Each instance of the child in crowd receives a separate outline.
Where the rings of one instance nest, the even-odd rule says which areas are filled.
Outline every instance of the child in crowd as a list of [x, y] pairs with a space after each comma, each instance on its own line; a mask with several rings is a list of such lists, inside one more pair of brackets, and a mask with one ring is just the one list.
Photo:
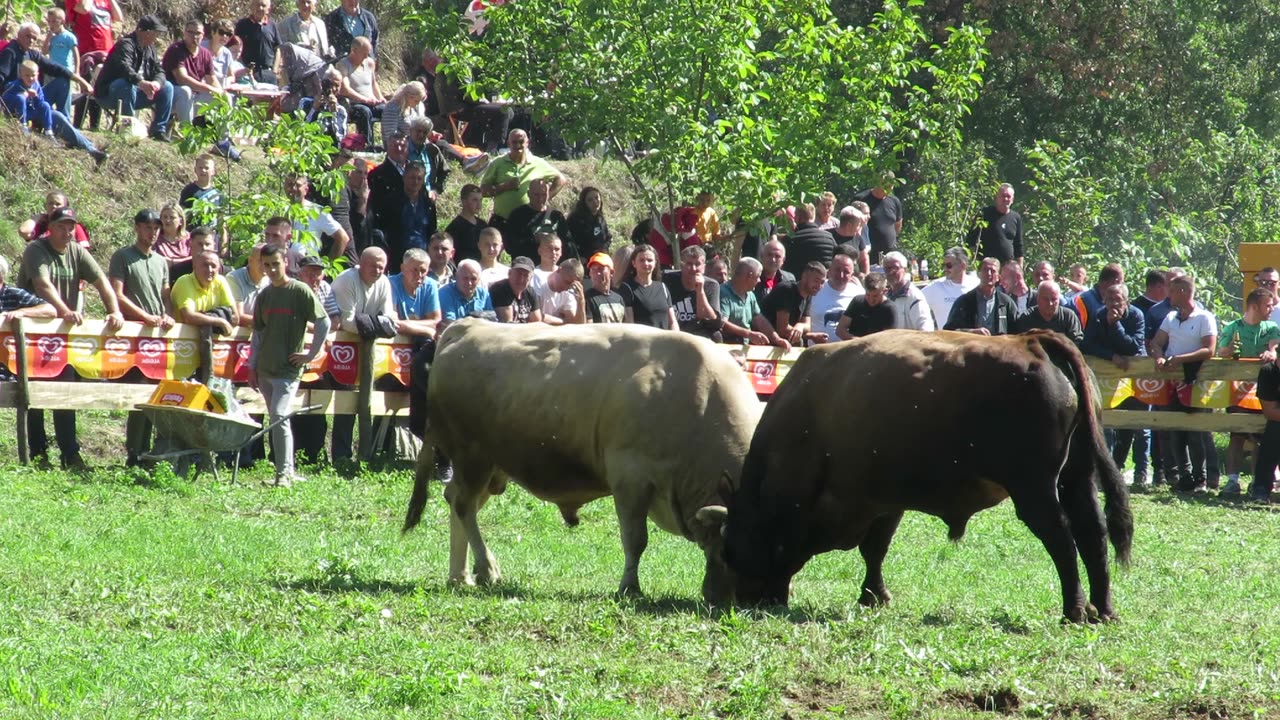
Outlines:
[[[60, 8], [53, 8], [46, 13], [47, 33], [44, 43], [44, 52], [52, 62], [65, 68], [75, 75], [80, 74], [80, 56], [77, 36], [66, 27], [66, 13]], [[67, 115], [71, 106], [71, 81], [63, 78], [48, 79], [45, 85], [45, 94], [54, 109]]]
[[29, 59], [20, 64], [18, 79], [11, 82], [3, 91], [3, 102], [6, 109], [10, 114], [18, 118], [24, 133], [28, 131], [29, 125], [47, 137], [53, 139], [53, 110], [46, 98], [42, 87], [37, 78], [39, 70], [38, 65]]
[[221, 204], [221, 196], [213, 181], [216, 175], [216, 160], [211, 154], [202, 154], [195, 159], [193, 171], [194, 180], [183, 188], [180, 194], [179, 204], [186, 212], [187, 223], [194, 225], [213, 225], [215, 219], [211, 214], [212, 208], [207, 208], [201, 212], [196, 212], [195, 207], [196, 201], [203, 201], [216, 206]]
[[480, 231], [478, 245], [480, 254], [481, 276], [480, 285], [487, 288], [493, 284], [508, 277], [509, 267], [496, 261], [504, 248], [501, 233], [497, 228], [485, 227]]

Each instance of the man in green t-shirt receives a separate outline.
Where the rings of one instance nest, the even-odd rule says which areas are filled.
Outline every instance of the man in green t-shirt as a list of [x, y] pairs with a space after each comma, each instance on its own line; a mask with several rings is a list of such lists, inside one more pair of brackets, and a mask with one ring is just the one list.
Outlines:
[[[70, 207], [61, 207], [50, 213], [48, 236], [26, 244], [16, 285], [50, 303], [63, 321], [75, 325], [82, 324], [85, 315], [79, 310], [80, 282], [87, 282], [95, 287], [107, 312], [106, 329], [112, 332], [120, 329], [124, 322], [115, 295], [104, 273], [88, 251], [74, 241], [74, 230], [77, 222], [75, 214]], [[85, 467], [76, 435], [75, 410], [54, 410], [53, 414], [56, 440], [64, 469], [81, 469]], [[48, 464], [48, 446], [43, 410], [28, 411], [28, 441], [31, 457], [37, 464]], [[72, 380], [76, 377], [74, 369], [68, 365], [62, 379]]]
[[[1218, 336], [1217, 355], [1224, 358], [1260, 359], [1263, 363], [1274, 362], [1277, 355], [1276, 350], [1280, 343], [1280, 326], [1268, 319], [1276, 301], [1276, 296], [1269, 288], [1257, 287], [1247, 296], [1244, 316], [1223, 326]], [[1226, 465], [1228, 483], [1220, 492], [1225, 495], [1240, 494], [1239, 475], [1243, 463], [1244, 445], [1249, 436], [1241, 433], [1231, 433], [1227, 450]], [[1228, 407], [1227, 413], [1256, 413], [1260, 412], [1237, 407]]]
[[487, 166], [481, 181], [481, 191], [484, 196], [494, 198], [494, 212], [488, 224], [501, 230], [512, 211], [529, 202], [528, 191], [532, 182], [540, 179], [549, 181], [549, 201], [568, 183], [566, 177], [544, 159], [534, 156], [528, 150], [528, 137], [525, 131], [517, 129], [510, 132], [508, 138], [509, 153], [494, 160]]
[[[173, 327], [175, 322], [166, 306], [170, 292], [168, 261], [152, 250], [161, 230], [160, 216], [155, 210], [148, 208], [138, 212], [134, 219], [135, 243], [117, 250], [111, 257], [108, 273], [112, 288], [116, 294], [125, 319], [165, 330]], [[152, 430], [152, 424], [142, 412], [132, 411], [127, 415], [126, 428], [127, 467], [139, 465], [139, 457], [150, 450]]]
[[[249, 359], [249, 384], [262, 394], [267, 404], [270, 421], [274, 423], [289, 413], [305, 366], [318, 355], [329, 332], [329, 319], [319, 300], [306, 284], [288, 277], [285, 250], [277, 246], [267, 246], [262, 251], [262, 268], [270, 284], [259, 292], [254, 308], [252, 347]], [[294, 472], [293, 440], [290, 423], [282, 421], [271, 432], [276, 468], [274, 484], [278, 487], [288, 487], [295, 481], [303, 479]], [[312, 342], [307, 352], [302, 350], [308, 322], [314, 323]]]

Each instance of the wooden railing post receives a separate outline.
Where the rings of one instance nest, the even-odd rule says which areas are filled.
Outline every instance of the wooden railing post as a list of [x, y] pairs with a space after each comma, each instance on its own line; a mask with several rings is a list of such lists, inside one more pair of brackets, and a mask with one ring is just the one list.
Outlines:
[[360, 341], [359, 348], [357, 383], [357, 404], [358, 458], [363, 461], [368, 461], [374, 452], [373, 433], [371, 410], [371, 397], [374, 371], [373, 364], [375, 340], [369, 339]]
[[18, 393], [16, 401], [16, 438], [19, 462], [26, 465], [30, 459], [28, 443], [27, 424], [29, 401], [29, 378], [27, 344], [22, 318], [15, 318], [11, 321], [15, 342]]
[[212, 347], [213, 343], [212, 338], [212, 326], [201, 326], [198, 347], [200, 366], [198, 372], [197, 378], [200, 383], [207, 385], [210, 381], [212, 374], [213, 356]]

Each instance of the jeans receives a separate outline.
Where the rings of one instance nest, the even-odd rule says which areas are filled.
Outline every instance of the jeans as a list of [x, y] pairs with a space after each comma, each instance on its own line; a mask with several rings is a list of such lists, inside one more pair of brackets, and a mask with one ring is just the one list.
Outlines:
[[1255, 453], [1254, 478], [1249, 490], [1250, 497], [1259, 500], [1268, 500], [1272, 491], [1276, 471], [1280, 463], [1280, 422], [1268, 421]]
[[[290, 379], [259, 377], [259, 388], [262, 393], [267, 406], [270, 422], [275, 422], [289, 413], [300, 382], [297, 378]], [[282, 422], [271, 431], [271, 438], [277, 477], [291, 477], [294, 473], [294, 455], [292, 430], [289, 422]]]
[[68, 114], [71, 106], [71, 80], [62, 78], [52, 78], [44, 84], [45, 97], [53, 108], [64, 115]]
[[[1149, 429], [1140, 430], [1107, 430], [1108, 443], [1111, 448], [1113, 460], [1118, 467], [1123, 467], [1132, 446], [1135, 478], [1146, 477], [1148, 472], [1148, 451], [1151, 433]], [[1117, 409], [1147, 411], [1150, 407], [1140, 402], [1135, 398], [1131, 397], [1125, 399]]]
[[133, 116], [138, 108], [153, 108], [154, 118], [149, 131], [153, 137], [167, 134], [174, 100], [174, 85], [166, 80], [153, 98], [149, 98], [125, 78], [118, 78], [110, 84], [106, 97], [98, 99], [109, 110], [114, 110], [118, 107], [124, 116]]
[[24, 133], [28, 131], [28, 124], [40, 131], [52, 131], [54, 123], [53, 118], [54, 112], [49, 102], [42, 102], [37, 99], [28, 99], [16, 106], [6, 105], [6, 109], [18, 119]]
[[53, 133], [65, 143], [75, 148], [93, 154], [99, 152], [93, 143], [77, 129], [63, 113], [53, 111]]
[[360, 103], [351, 103], [350, 108], [350, 116], [352, 121], [357, 127], [357, 131], [364, 136], [368, 146], [376, 145], [376, 141], [373, 132], [373, 123], [375, 119], [380, 119], [384, 106], [380, 104], [373, 106]]
[[173, 119], [177, 122], [189, 124], [194, 121], [196, 108], [201, 105], [212, 101], [212, 95], [206, 92], [195, 93], [190, 87], [183, 85], [174, 85], [173, 89], [172, 112]]
[[[77, 437], [76, 415], [74, 410], [53, 410], [52, 414], [56, 440], [64, 467], [71, 460], [79, 456], [80, 448]], [[27, 410], [27, 439], [31, 458], [48, 457], [48, 440], [44, 420], [44, 410]], [[65, 382], [75, 381], [79, 378], [74, 369], [69, 366], [55, 379]]]
[[[1195, 485], [1206, 484], [1206, 443], [1213, 441], [1210, 433], [1198, 431], [1171, 430], [1165, 432], [1164, 467], [1166, 478], [1175, 489], [1189, 489]], [[1195, 408], [1182, 406], [1176, 398], [1162, 410], [1168, 412], [1202, 413], [1211, 411], [1206, 408]]]

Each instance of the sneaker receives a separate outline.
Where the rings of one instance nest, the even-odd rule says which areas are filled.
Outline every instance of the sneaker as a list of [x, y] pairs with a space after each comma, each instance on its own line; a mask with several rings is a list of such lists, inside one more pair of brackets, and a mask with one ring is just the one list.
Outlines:
[[486, 169], [491, 160], [489, 154], [480, 154], [464, 161], [463, 165], [465, 173], [473, 175], [478, 175]]
[[109, 158], [108, 153], [102, 150], [95, 150], [90, 154], [94, 161], [94, 170], [99, 171]]
[[1134, 485], [1134, 473], [1132, 469], [1122, 471], [1122, 476], [1123, 482], [1127, 485]]
[[290, 476], [286, 475], [276, 475], [273, 480], [264, 480], [262, 484], [272, 487], [288, 489], [292, 486], [292, 482]]
[[1241, 487], [1237, 479], [1231, 479], [1219, 492], [1219, 496], [1234, 495], [1240, 495], [1242, 492]]
[[1133, 476], [1132, 487], [1146, 489], [1150, 488], [1152, 483], [1145, 470], [1141, 472], [1135, 472]]
[[37, 454], [32, 456], [30, 461], [32, 466], [38, 470], [43, 471], [52, 471], [54, 468], [47, 455], [48, 454]]

